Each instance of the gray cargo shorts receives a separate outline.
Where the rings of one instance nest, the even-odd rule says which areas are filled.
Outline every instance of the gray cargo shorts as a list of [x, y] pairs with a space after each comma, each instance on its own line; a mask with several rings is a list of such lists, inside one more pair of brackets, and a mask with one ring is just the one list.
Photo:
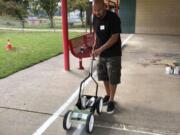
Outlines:
[[116, 84], [120, 83], [121, 75], [121, 58], [120, 56], [117, 56], [113, 57], [99, 57], [98, 64], [97, 63], [97, 68], [98, 80], [101, 81], [108, 81], [112, 84]]

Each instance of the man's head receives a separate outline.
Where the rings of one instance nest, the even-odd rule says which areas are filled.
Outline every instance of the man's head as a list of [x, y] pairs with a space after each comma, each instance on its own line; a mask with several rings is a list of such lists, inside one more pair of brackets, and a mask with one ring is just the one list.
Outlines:
[[106, 8], [104, 2], [104, 0], [94, 0], [93, 13], [96, 17], [101, 18], [103, 18], [105, 16], [106, 12]]

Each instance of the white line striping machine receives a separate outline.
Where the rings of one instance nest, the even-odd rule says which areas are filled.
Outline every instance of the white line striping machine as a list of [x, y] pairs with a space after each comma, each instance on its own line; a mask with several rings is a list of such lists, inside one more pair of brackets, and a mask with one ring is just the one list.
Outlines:
[[[92, 133], [94, 126], [94, 115], [95, 111], [100, 115], [102, 111], [103, 103], [103, 98], [97, 96], [98, 90], [98, 84], [96, 80], [94, 78], [92, 74], [92, 71], [94, 58], [92, 57], [90, 68], [90, 71], [87, 77], [80, 83], [79, 94], [78, 100], [76, 104], [76, 105], [73, 110], [70, 110], [65, 113], [63, 121], [63, 128], [66, 130], [70, 130], [72, 126], [72, 122], [78, 122], [84, 124], [85, 124], [86, 132], [88, 133]], [[88, 79], [91, 78], [95, 84], [96, 85], [96, 89], [95, 94], [94, 96], [90, 95], [84, 95], [82, 91], [82, 87], [86, 80]]]

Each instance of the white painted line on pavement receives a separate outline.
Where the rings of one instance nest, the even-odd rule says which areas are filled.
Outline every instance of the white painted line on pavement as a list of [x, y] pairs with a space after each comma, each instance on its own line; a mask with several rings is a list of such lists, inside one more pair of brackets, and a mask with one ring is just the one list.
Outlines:
[[122, 45], [122, 49], [124, 47], [128, 40], [134, 36], [134, 34], [130, 34], [123, 42]]
[[86, 125], [80, 124], [77, 126], [77, 128], [73, 133], [72, 135], [80, 135], [82, 132], [85, 126]]
[[119, 128], [111, 126], [107, 126], [95, 125], [95, 127], [101, 128], [110, 129], [122, 131], [132, 132], [135, 133], [139, 133], [149, 135], [164, 135], [162, 134], [150, 132], [139, 130], [137, 130], [127, 129], [125, 125], [124, 124], [123, 128]]
[[[42, 135], [49, 126], [66, 110], [66, 108], [68, 108], [78, 96], [79, 92], [79, 87], [73, 94], [60, 108], [50, 117], [48, 117], [50, 118], [46, 120], [44, 124], [37, 129], [33, 134], [34, 135]], [[127, 42], [133, 35], [134, 34], [132, 34], [128, 36], [122, 44], [122, 47], [124, 47], [124, 46]], [[85, 87], [91, 80], [91, 78], [89, 78], [89, 79], [85, 81], [84, 86]], [[80, 123], [78, 126], [80, 126], [80, 129], [77, 130], [81, 130], [81, 127], [83, 130], [83, 125], [82, 127]], [[93, 75], [94, 76], [98, 73], [96, 72], [94, 72]], [[80, 134], [82, 132], [80, 132], [76, 133], [76, 135], [79, 133]]]

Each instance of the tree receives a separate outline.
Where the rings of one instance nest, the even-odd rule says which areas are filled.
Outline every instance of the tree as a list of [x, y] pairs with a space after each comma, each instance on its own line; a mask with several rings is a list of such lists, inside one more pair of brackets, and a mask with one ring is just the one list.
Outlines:
[[0, 11], [1, 13], [5, 13], [9, 15], [17, 17], [21, 22], [23, 29], [24, 27], [24, 19], [28, 13], [27, 12], [27, 8], [29, 3], [28, 0], [0, 0]]
[[49, 18], [50, 22], [50, 28], [54, 28], [53, 17], [55, 13], [57, 10], [59, 0], [36, 0], [38, 1], [41, 8], [43, 8], [43, 10], [45, 10]]
[[68, 6], [70, 11], [78, 9], [80, 12], [80, 18], [82, 23], [82, 27], [84, 24], [84, 20], [83, 22], [84, 18], [84, 10], [85, 12], [88, 6], [88, 0], [69, 0], [68, 4], [70, 5]]
[[5, 8], [6, 6], [4, 1], [2, 0], [0, 0], [0, 13], [4, 13]]
[[30, 0], [29, 3], [29, 8], [30, 16], [38, 16], [39, 14], [40, 6], [37, 0]]

